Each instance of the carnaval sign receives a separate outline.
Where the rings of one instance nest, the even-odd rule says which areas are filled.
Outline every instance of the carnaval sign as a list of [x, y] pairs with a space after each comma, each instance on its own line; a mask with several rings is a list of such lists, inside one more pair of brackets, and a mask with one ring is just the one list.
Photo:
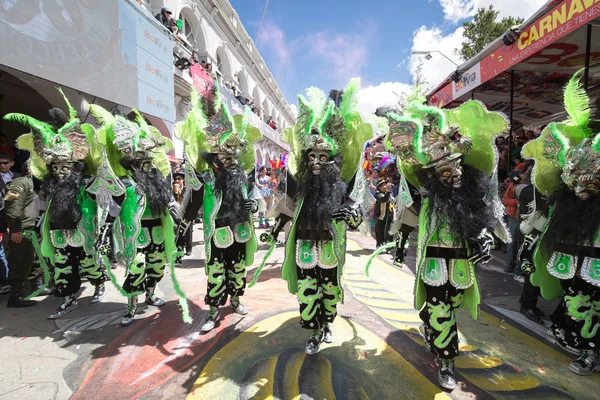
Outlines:
[[29, 0], [25, 1], [3, 1], [0, 10], [0, 64], [50, 81], [62, 86], [69, 87], [130, 108], [137, 108], [141, 111], [168, 121], [174, 122], [174, 90], [171, 40], [164, 32], [160, 24], [142, 10], [137, 3], [127, 0], [81, 1], [53, 1]]
[[[583, 55], [576, 53], [583, 47], [572, 43], [574, 33], [579, 37], [579, 30], [587, 24], [600, 16], [600, 0], [566, 0], [560, 2], [520, 33], [517, 42], [511, 46], [502, 45], [484, 58], [469, 71], [479, 68], [479, 82], [474, 85], [469, 85], [465, 91], [455, 90], [454, 82], [451, 82], [440, 89], [429, 98], [430, 103], [440, 106], [445, 106], [476, 87], [499, 75], [506, 70], [513, 68], [521, 69], [523, 62], [529, 65], [523, 69], [530, 69], [532, 65], [556, 64], [565, 67], [569, 56], [578, 64]], [[592, 54], [593, 59], [596, 54]]]

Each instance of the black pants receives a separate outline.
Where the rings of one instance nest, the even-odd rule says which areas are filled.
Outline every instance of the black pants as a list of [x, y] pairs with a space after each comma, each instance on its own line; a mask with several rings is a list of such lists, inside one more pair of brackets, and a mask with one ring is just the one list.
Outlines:
[[550, 317], [553, 323], [551, 329], [555, 337], [561, 344], [569, 346], [576, 349], [585, 350], [598, 350], [600, 347], [600, 326], [600, 288], [594, 286], [589, 284], [580, 278], [576, 277], [568, 280], [560, 280], [564, 293], [563, 299], [557, 308]]
[[228, 297], [232, 298], [236, 297], [243, 296], [246, 286], [245, 243], [239, 243], [235, 242], [227, 248], [219, 248], [215, 246], [214, 242], [211, 242], [211, 259], [207, 266], [207, 278], [208, 282], [207, 293], [205, 297], [205, 303], [210, 306], [216, 307], [225, 305]]
[[387, 218], [382, 219], [384, 220], [377, 219], [375, 225], [375, 232], [377, 247], [381, 246], [387, 243], [392, 241], [392, 237], [388, 233], [390, 226], [390, 220]]
[[525, 276], [524, 286], [523, 289], [522, 294], [519, 301], [522, 306], [527, 309], [532, 309], [537, 307], [537, 302], [540, 295], [540, 288], [535, 286], [530, 282], [530, 276]]
[[62, 297], [75, 295], [81, 287], [81, 278], [88, 279], [93, 286], [98, 286], [108, 280], [105, 269], [97, 264], [92, 256], [86, 254], [83, 247], [77, 247], [67, 246], [64, 248], [56, 248], [55, 258], [54, 279], [56, 288], [55, 293], [57, 297]]
[[31, 290], [28, 279], [33, 267], [34, 255], [34, 248], [32, 242], [23, 236], [22, 240], [19, 244], [10, 241], [8, 249], [7, 261], [9, 269], [8, 274], [8, 283], [10, 284], [12, 293], [24, 296], [29, 295]]
[[425, 328], [425, 339], [429, 345], [431, 353], [441, 358], [450, 359], [454, 358], [459, 355], [458, 344], [458, 336], [457, 325], [455, 317], [455, 311], [461, 306], [464, 296], [464, 291], [456, 288], [449, 282], [441, 286], [437, 287], [425, 285], [426, 291], [426, 303], [420, 314], [420, 318], [423, 320]]
[[191, 221], [185, 234], [185, 249], [186, 253], [190, 253], [192, 252], [193, 242], [193, 226], [194, 222], [192, 221]]
[[340, 298], [340, 289], [337, 276], [338, 271], [337, 268], [326, 269], [316, 266], [315, 268], [309, 269], [302, 269], [297, 266], [298, 284], [298, 291], [297, 295], [300, 306], [300, 324], [303, 328], [312, 330], [321, 329], [327, 323], [332, 323], [337, 315], [337, 304]]

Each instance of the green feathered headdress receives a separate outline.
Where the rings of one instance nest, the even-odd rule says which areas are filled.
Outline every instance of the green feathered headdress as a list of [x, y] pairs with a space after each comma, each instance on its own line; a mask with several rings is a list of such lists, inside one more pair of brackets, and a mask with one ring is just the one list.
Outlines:
[[497, 156], [493, 143], [493, 138], [508, 129], [509, 123], [505, 115], [501, 113], [488, 111], [483, 103], [471, 99], [455, 109], [445, 110], [423, 104], [419, 101], [412, 101], [401, 116], [391, 112], [387, 114], [390, 129], [386, 142], [387, 149], [398, 156], [403, 174], [414, 186], [422, 186], [416, 177], [416, 171], [420, 168], [427, 168], [463, 156], [464, 163], [492, 175], [497, 165]]
[[94, 117], [101, 126], [97, 133], [97, 140], [104, 147], [108, 161], [114, 174], [119, 177], [127, 175], [127, 171], [120, 163], [120, 159], [134, 159], [151, 158], [156, 168], [165, 176], [170, 175], [170, 165], [166, 154], [174, 148], [171, 140], [165, 137], [154, 127], [149, 125], [144, 118], [137, 110], [133, 110], [136, 115], [135, 123], [119, 115], [115, 116], [99, 105], [91, 104], [90, 109]]
[[245, 171], [250, 172], [255, 166], [256, 159], [253, 144], [263, 137], [259, 129], [249, 124], [250, 108], [246, 107], [244, 114], [232, 116], [226, 106], [221, 100], [219, 91], [216, 87], [213, 92], [213, 99], [202, 98], [196, 89], [192, 88], [190, 110], [185, 119], [177, 123], [174, 130], [175, 136], [184, 142], [184, 151], [186, 160], [199, 172], [206, 170], [210, 167], [203, 158], [201, 153], [239, 154], [238, 160]]
[[90, 124], [81, 124], [76, 112], [63, 92], [61, 88], [57, 88], [63, 97], [69, 111], [68, 115], [58, 108], [50, 109], [50, 123], [43, 122], [27, 115], [16, 113], [11, 113], [4, 116], [5, 120], [15, 121], [27, 126], [31, 129], [30, 133], [22, 135], [17, 139], [17, 147], [22, 150], [28, 150], [31, 154], [31, 162], [30, 167], [34, 176], [39, 179], [43, 179], [48, 172], [48, 165], [58, 162], [72, 162], [85, 161], [86, 165], [85, 175], [94, 175], [101, 162], [101, 152], [99, 152], [99, 146], [95, 139], [95, 130]]
[[598, 157], [600, 146], [593, 146], [600, 140], [598, 134], [593, 138], [594, 133], [589, 125], [591, 121], [591, 113], [588, 96], [581, 84], [583, 69], [576, 72], [564, 88], [564, 105], [568, 116], [567, 120], [560, 122], [552, 122], [545, 127], [540, 137], [527, 143], [522, 150], [522, 157], [536, 161], [533, 173], [533, 183], [542, 194], [549, 195], [558, 189], [563, 182], [573, 186], [577, 176], [595, 174], [599, 175], [600, 171], [595, 172], [594, 166]]
[[296, 174], [298, 170], [298, 163], [302, 158], [302, 150], [318, 149], [328, 151], [333, 155], [342, 153], [342, 165], [341, 178], [347, 182], [351, 180], [359, 166], [361, 159], [364, 143], [373, 137], [373, 127], [362, 119], [360, 113], [356, 110], [360, 88], [360, 78], [353, 78], [343, 91], [338, 108], [332, 100], [328, 100], [324, 92], [314, 87], [307, 89], [307, 98], [299, 94], [299, 112], [296, 126], [285, 129], [282, 137], [283, 141], [289, 144], [290, 150], [288, 161], [288, 168], [292, 174]]

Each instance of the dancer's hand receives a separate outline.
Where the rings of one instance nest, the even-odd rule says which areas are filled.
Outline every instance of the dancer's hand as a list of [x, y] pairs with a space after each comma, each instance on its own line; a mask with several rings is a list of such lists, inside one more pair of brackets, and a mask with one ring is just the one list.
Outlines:
[[276, 242], [276, 237], [270, 232], [265, 232], [261, 234], [259, 239], [260, 239], [261, 242], [264, 243], [271, 245]]
[[354, 230], [358, 228], [362, 222], [362, 217], [358, 209], [349, 206], [344, 204], [339, 210], [332, 215], [332, 219], [338, 221], [342, 220], [345, 221], [349, 228]]
[[534, 273], [536, 269], [533, 261], [534, 257], [534, 253], [541, 235], [538, 233], [531, 233], [524, 236], [524, 241], [518, 253], [517, 257], [521, 265], [521, 270], [526, 274]]
[[244, 203], [246, 210], [252, 213], [256, 213], [258, 210], [258, 204], [256, 200], [247, 199]]
[[471, 247], [472, 255], [469, 259], [470, 262], [474, 264], [484, 264], [488, 263], [491, 259], [491, 246], [493, 245], [494, 241], [493, 237], [490, 233], [486, 232], [476, 240], [471, 242]]

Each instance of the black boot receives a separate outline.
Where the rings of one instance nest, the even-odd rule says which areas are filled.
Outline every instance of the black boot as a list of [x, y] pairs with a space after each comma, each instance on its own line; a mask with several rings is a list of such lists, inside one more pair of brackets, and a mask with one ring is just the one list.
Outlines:
[[37, 301], [33, 300], [28, 300], [21, 295], [22, 294], [12, 293], [7, 302], [7, 307], [9, 307], [20, 308], [33, 306], [37, 304]]

